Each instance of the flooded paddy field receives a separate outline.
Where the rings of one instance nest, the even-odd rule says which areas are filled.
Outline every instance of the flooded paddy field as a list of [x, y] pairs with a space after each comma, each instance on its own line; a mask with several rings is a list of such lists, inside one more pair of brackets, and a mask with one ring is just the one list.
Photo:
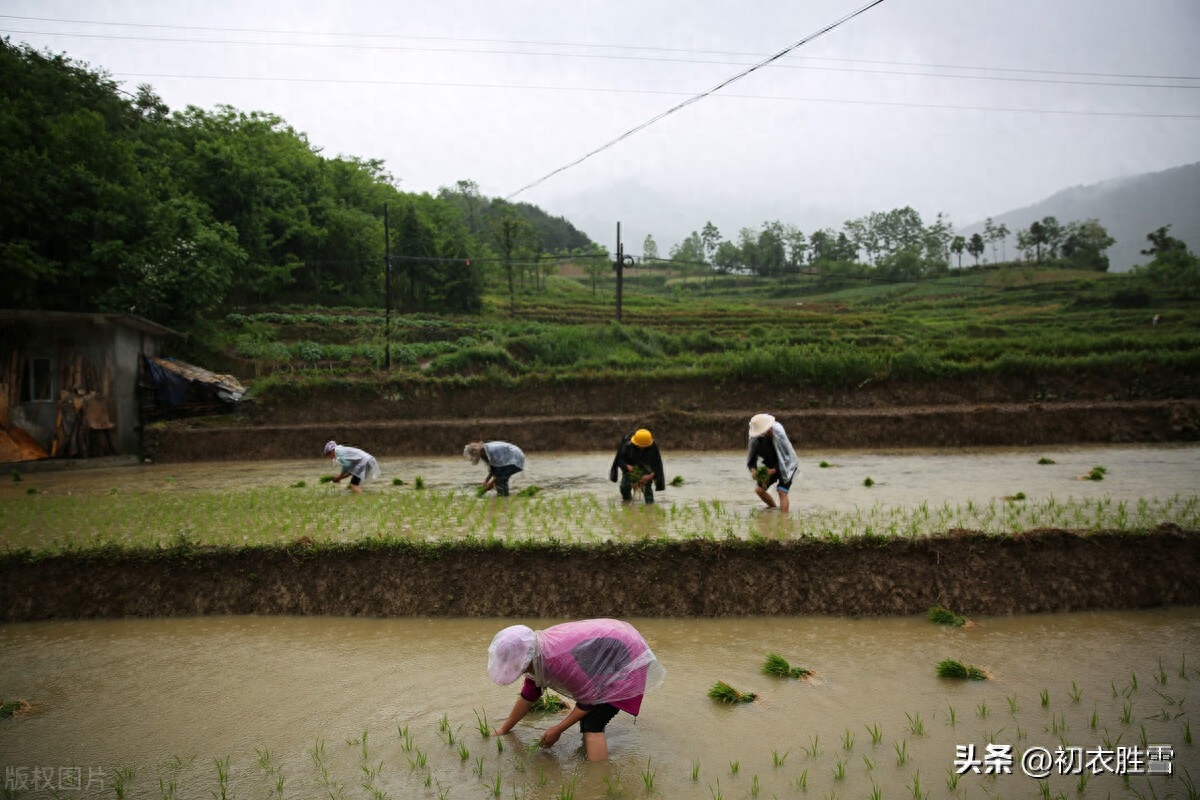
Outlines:
[[[587, 763], [573, 729], [551, 750], [529, 749], [554, 716], [530, 716], [506, 737], [483, 736], [479, 725], [504, 719], [518, 687], [496, 687], [485, 677], [486, 647], [494, 631], [517, 620], [541, 629], [561, 619], [371, 619], [245, 616], [11, 624], [0, 626], [0, 684], [5, 696], [28, 699], [30, 712], [0, 722], [0, 753], [7, 797], [51, 797], [644, 798], [1141, 798], [1194, 797], [1200, 770], [1194, 709], [1200, 706], [1200, 609], [1182, 609], [986, 617], [960, 629], [936, 625], [922, 617], [824, 618], [633, 619], [667, 669], [665, 685], [648, 696], [639, 719], [620, 714], [609, 726], [610, 761]], [[1092, 770], [1055, 765], [1044, 779], [1029, 776], [1021, 763], [1027, 752], [1070, 753], [1095, 754]], [[1011, 773], [985, 774], [964, 766], [969, 748], [981, 759], [989, 743], [1012, 748]], [[981, 667], [991, 679], [959, 682], [935, 676], [935, 664], [948, 657]], [[814, 671], [806, 681], [771, 677], [760, 672], [768, 651]], [[759, 697], [752, 703], [727, 707], [706, 694], [718, 679]]]
[[[1131, 500], [1195, 495], [1200, 487], [1200, 445], [1132, 445], [1126, 446], [1013, 448], [934, 450], [799, 452], [801, 473], [792, 489], [792, 510], [801, 514], [884, 506], [913, 506], [988, 502], [1023, 493], [1030, 499], [1059, 498]], [[330, 494], [346, 492], [318, 481], [332, 472], [327, 459], [317, 457], [301, 461], [204, 462], [43, 471], [33, 464], [20, 482], [0, 482], [0, 500], [34, 488], [51, 493], [228, 492], [262, 488], [289, 488], [302, 481], [308, 491]], [[655, 495], [658, 504], [685, 505], [716, 501], [733, 514], [744, 516], [762, 509], [745, 466], [745, 452], [740, 451], [664, 452], [666, 480], [681, 479]], [[545, 495], [589, 495], [605, 500], [618, 499], [617, 487], [607, 479], [612, 453], [527, 453], [527, 469], [512, 479], [513, 493], [535, 486]], [[485, 477], [485, 467], [471, 465], [460, 456], [380, 458], [383, 478], [370, 489], [376, 492], [412, 491], [417, 478], [430, 491], [472, 494]], [[1104, 467], [1103, 480], [1088, 479], [1096, 466]]]

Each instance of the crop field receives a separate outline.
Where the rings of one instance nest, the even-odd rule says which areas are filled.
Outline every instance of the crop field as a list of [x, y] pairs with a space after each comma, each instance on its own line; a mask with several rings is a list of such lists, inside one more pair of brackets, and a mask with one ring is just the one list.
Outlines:
[[[249, 309], [229, 315], [196, 341], [197, 350], [220, 351], [252, 379], [366, 375], [379, 372], [389, 351], [394, 376], [417, 375], [432, 379], [478, 374], [512, 382], [526, 376], [606, 375], [731, 375], [838, 386], [874, 379], [934, 380], [964, 375], [1040, 372], [1090, 373], [1147, 369], [1200, 371], [1200, 307], [1185, 298], [1154, 296], [1137, 287], [1132, 276], [1011, 267], [958, 273], [903, 283], [883, 282], [829, 289], [804, 276], [771, 281], [743, 276], [644, 275], [626, 282], [619, 325], [611, 279], [602, 280], [594, 294], [581, 279], [552, 276], [543, 291], [523, 290], [516, 297], [490, 296], [483, 316], [450, 318], [393, 313], [389, 322], [382, 309]], [[1161, 325], [1149, 324], [1154, 313], [1161, 314]]]
[[514, 496], [502, 503], [466, 491], [418, 489], [411, 486], [388, 487], [355, 497], [329, 485], [200, 492], [113, 492], [97, 495], [11, 494], [0, 503], [6, 529], [3, 547], [9, 552], [43, 555], [100, 549], [159, 550], [192, 546], [249, 547], [283, 547], [303, 538], [315, 546], [365, 541], [426, 546], [466, 541], [507, 548], [552, 543], [576, 545], [622, 542], [813, 539], [830, 542], [928, 537], [962, 529], [1000, 537], [1044, 528], [1135, 533], [1149, 533], [1164, 525], [1200, 531], [1200, 496], [1176, 496], [1135, 500], [1024, 498], [903, 506], [876, 505], [845, 511], [822, 511], [765, 517], [735, 513], [719, 500], [629, 508], [614, 500], [587, 493], [534, 494], [528, 497]]

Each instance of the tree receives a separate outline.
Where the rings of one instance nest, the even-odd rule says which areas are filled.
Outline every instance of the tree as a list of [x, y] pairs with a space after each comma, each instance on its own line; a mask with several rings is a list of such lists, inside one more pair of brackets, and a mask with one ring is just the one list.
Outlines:
[[492, 236], [499, 250], [507, 282], [510, 304], [510, 316], [515, 316], [515, 300], [514, 259], [520, 246], [525, 242], [529, 232], [528, 225], [510, 208], [505, 208], [492, 222]]
[[755, 249], [757, 257], [758, 274], [769, 277], [778, 277], [783, 275], [787, 260], [783, 226], [779, 221], [765, 222], [755, 242]]
[[1185, 243], [1169, 235], [1169, 226], [1165, 226], [1147, 235], [1150, 246], [1140, 252], [1153, 257], [1150, 263], [1135, 268], [1134, 273], [1157, 289], [1166, 290], [1189, 300], [1200, 293], [1200, 258], [1190, 252]]
[[951, 252], [957, 256], [958, 266], [961, 270], [961, 258], [966, 246], [966, 239], [960, 235], [955, 235], [950, 246]]
[[996, 259], [996, 253], [997, 229], [993, 222], [992, 218], [988, 217], [985, 222], [983, 237], [984, 241], [992, 246], [993, 263]]
[[703, 240], [700, 234], [694, 231], [668, 253], [670, 260], [685, 263], [701, 263], [705, 261]]
[[936, 217], [934, 222], [926, 228], [923, 237], [923, 245], [925, 253], [925, 271], [940, 272], [947, 270], [949, 264], [950, 248], [953, 238], [953, 227], [945, 213], [939, 212]]
[[719, 230], [714, 226], [712, 222], [708, 220], [705, 224], [700, 233], [702, 244], [702, 249], [705, 261], [712, 262], [718, 245], [721, 241], [721, 236]]
[[1048, 243], [1047, 231], [1042, 222], [1034, 221], [1029, 228], [1029, 242], [1035, 250], [1037, 263], [1041, 264], [1042, 247]]
[[805, 262], [805, 253], [807, 249], [807, 240], [803, 233], [795, 226], [790, 224], [783, 227], [783, 236], [787, 249], [787, 259], [788, 267], [792, 270], [799, 270]]
[[734, 271], [744, 267], [741, 249], [731, 241], [724, 240], [719, 242], [713, 257], [713, 262], [719, 272], [725, 273]]
[[966, 246], [967, 251], [975, 260], [976, 267], [979, 265], [979, 259], [985, 248], [984, 238], [976, 231], [970, 238]]
[[647, 234], [643, 242], [642, 257], [643, 263], [648, 264], [659, 260], [659, 254], [658, 247], [656, 242], [651, 234]]
[[586, 274], [591, 278], [592, 291], [593, 297], [596, 293], [598, 279], [608, 273], [612, 267], [612, 260], [606, 249], [593, 245], [588, 248], [572, 250], [573, 254], [579, 256], [583, 262], [583, 268]]
[[1064, 238], [1065, 232], [1064, 228], [1054, 216], [1045, 216], [1041, 222], [1041, 225], [1044, 241], [1048, 249], [1049, 258], [1054, 259], [1058, 258]]
[[1062, 249], [1062, 256], [1075, 266], [1102, 272], [1107, 271], [1110, 261], [1104, 252], [1116, 242], [1096, 218], [1082, 222], [1072, 222], [1067, 224]]

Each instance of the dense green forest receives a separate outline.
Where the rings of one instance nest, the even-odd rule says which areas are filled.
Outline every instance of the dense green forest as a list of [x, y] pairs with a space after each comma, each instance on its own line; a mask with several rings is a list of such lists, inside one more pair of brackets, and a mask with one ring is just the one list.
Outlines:
[[[556, 271], [569, 272], [595, 296], [598, 286], [613, 292], [611, 256], [568, 222], [529, 204], [484, 197], [472, 180], [459, 180], [433, 194], [402, 192], [381, 161], [352, 157], [329, 158], [283, 120], [267, 112], [231, 108], [169, 110], [148, 84], [131, 95], [105, 74], [61, 55], [40, 52], [0, 40], [0, 226], [0, 252], [12, 305], [18, 308], [131, 312], [184, 329], [240, 312], [282, 307], [395, 308], [403, 312], [475, 315], [497, 306], [512, 315], [521, 296], [546, 295]], [[727, 241], [710, 221], [660, 258], [652, 236], [643, 243], [636, 273], [672, 270], [675, 296], [709, 277], [748, 277], [762, 297], [792, 290], [811, 292], [938, 278], [978, 264], [987, 247], [995, 257], [1015, 233], [1014, 255], [1047, 267], [1105, 272], [1111, 236], [1094, 220], [1064, 222], [1048, 217], [1019, 232], [989, 225], [983, 235], [957, 236], [944, 214], [928, 224], [910, 206], [847, 221], [843, 227], [803, 233], [790, 224], [770, 220]], [[1194, 296], [1200, 289], [1200, 261], [1164, 228], [1147, 233], [1148, 264], [1118, 291], [1124, 305], [1152, 290]], [[707, 281], [705, 291], [728, 284], [731, 302], [747, 289], [745, 281], [723, 284]]]
[[0, 188], [0, 255], [15, 306], [26, 308], [123, 311], [182, 326], [226, 308], [269, 302], [382, 306], [386, 276], [385, 207], [387, 212], [395, 305], [405, 310], [478, 312], [486, 280], [507, 279], [511, 265], [563, 254], [608, 256], [566, 220], [548, 215], [535, 206], [482, 197], [473, 181], [459, 181], [434, 195], [402, 192], [379, 160], [325, 156], [283, 120], [268, 113], [230, 108], [169, 110], [146, 84], [131, 96], [108, 77], [59, 55], [42, 53], [0, 41]]

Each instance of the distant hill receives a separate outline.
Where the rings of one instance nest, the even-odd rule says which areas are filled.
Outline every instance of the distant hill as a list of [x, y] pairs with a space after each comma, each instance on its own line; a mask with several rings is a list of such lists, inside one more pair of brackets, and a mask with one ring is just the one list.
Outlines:
[[[1200, 253], [1200, 162], [1163, 171], [1110, 180], [1087, 186], [1079, 186], [1061, 191], [1034, 205], [992, 216], [994, 224], [1005, 224], [1011, 232], [1006, 243], [1007, 256], [1014, 257], [1016, 232], [1047, 216], [1054, 216], [1061, 223], [1097, 218], [1116, 242], [1108, 251], [1111, 272], [1126, 271], [1149, 260], [1139, 252], [1147, 246], [1147, 234], [1169, 224], [1171, 236], [1185, 242], [1193, 253]], [[975, 232], [983, 233], [983, 221], [962, 228], [959, 233], [968, 237]]]

